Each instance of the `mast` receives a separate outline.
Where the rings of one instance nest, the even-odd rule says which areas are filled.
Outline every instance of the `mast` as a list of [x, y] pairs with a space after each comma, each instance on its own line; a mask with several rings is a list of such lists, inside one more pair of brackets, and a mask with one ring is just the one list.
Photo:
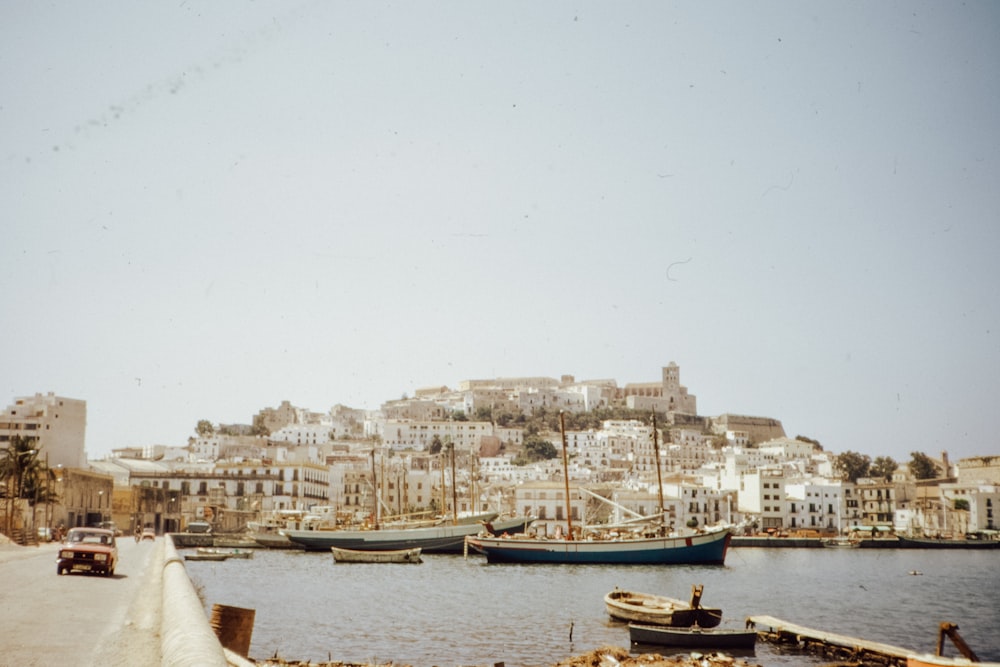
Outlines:
[[444, 450], [443, 447], [439, 455], [439, 461], [441, 469], [441, 503], [442, 507], [441, 512], [442, 520], [446, 515], [447, 511], [446, 480], [445, 467]]
[[455, 471], [456, 464], [455, 457], [456, 457], [454, 444], [451, 445], [451, 468], [452, 488], [453, 520], [453, 525], [458, 525], [457, 514], [457, 490], [456, 469]]
[[656, 422], [655, 411], [652, 412], [652, 422], [654, 453], [656, 466], [658, 486], [660, 533], [665, 534], [664, 505], [662, 479], [659, 450], [657, 425]]
[[564, 473], [564, 486], [566, 498], [567, 526], [567, 540], [573, 540], [573, 530], [571, 512], [571, 506], [568, 475], [568, 449], [564, 421], [564, 412], [560, 410], [560, 428], [562, 444], [563, 463]]
[[379, 496], [377, 482], [375, 458], [375, 451], [374, 446], [371, 452], [372, 470], [372, 481], [374, 505], [374, 527], [377, 531], [379, 528], [379, 519], [380, 509]]

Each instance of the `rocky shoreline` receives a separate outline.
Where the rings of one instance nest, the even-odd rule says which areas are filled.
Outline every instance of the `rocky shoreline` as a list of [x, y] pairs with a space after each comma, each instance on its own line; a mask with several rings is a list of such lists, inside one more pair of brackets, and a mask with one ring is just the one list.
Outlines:
[[[633, 655], [625, 648], [614, 646], [606, 646], [553, 664], [552, 667], [760, 667], [758, 663], [753, 663], [721, 653], [701, 653], [695, 652], [685, 655], [665, 656], [653, 653]], [[414, 667], [390, 662], [381, 664], [361, 663], [293, 661], [276, 658], [253, 662], [259, 667]], [[503, 663], [495, 663], [492, 667], [503, 667]]]

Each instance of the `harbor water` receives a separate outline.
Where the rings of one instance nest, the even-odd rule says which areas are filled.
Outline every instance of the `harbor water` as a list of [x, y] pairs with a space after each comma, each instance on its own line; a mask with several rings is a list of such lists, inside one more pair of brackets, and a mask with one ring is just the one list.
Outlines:
[[[209, 613], [215, 603], [257, 610], [249, 657], [260, 659], [275, 656], [297, 660], [411, 664], [418, 667], [504, 664], [509, 667], [545, 665], [607, 645], [629, 647], [628, 626], [609, 620], [602, 600], [605, 593], [616, 587], [688, 599], [692, 584], [704, 584], [703, 604], [724, 610], [723, 626], [742, 627], [747, 616], [766, 614], [804, 626], [933, 653], [940, 621], [956, 622], [964, 639], [983, 660], [1000, 661], [1000, 551], [858, 549], [731, 548], [724, 566], [585, 566], [488, 564], [482, 556], [425, 555], [422, 564], [369, 564], [335, 563], [331, 554], [259, 549], [253, 559], [185, 563]], [[759, 642], [750, 661], [768, 667], [824, 664], [830, 661], [782, 650]], [[950, 643], [945, 653], [956, 655]]]

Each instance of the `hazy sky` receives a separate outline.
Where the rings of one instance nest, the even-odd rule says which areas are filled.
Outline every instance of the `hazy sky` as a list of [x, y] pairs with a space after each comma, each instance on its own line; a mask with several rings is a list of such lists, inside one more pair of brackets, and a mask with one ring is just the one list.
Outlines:
[[0, 323], [0, 403], [47, 391], [88, 401], [87, 453], [100, 457], [115, 447], [186, 443], [198, 420], [248, 423], [258, 410], [285, 401], [320, 412], [338, 403], [367, 409], [420, 388], [475, 378], [524, 375], [648, 382], [673, 360], [704, 416], [728, 412], [779, 418], [790, 436], [807, 435], [835, 452], [853, 450], [907, 461], [912, 451], [963, 456], [1000, 453], [995, 420], [1000, 391], [1000, 4], [993, 2], [333, 2], [6, 2], [0, 8]]

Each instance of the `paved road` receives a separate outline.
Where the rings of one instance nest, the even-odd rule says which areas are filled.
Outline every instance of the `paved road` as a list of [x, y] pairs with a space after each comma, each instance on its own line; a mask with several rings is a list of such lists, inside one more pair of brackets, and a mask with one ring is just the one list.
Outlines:
[[163, 540], [147, 541], [136, 544], [132, 538], [119, 540], [119, 563], [113, 577], [77, 574], [58, 576], [55, 563], [58, 544], [45, 544], [35, 548], [0, 544], [0, 667], [48, 666], [54, 664], [111, 667], [160, 664], [160, 628], [162, 585], [162, 567], [154, 567], [163, 557]]

